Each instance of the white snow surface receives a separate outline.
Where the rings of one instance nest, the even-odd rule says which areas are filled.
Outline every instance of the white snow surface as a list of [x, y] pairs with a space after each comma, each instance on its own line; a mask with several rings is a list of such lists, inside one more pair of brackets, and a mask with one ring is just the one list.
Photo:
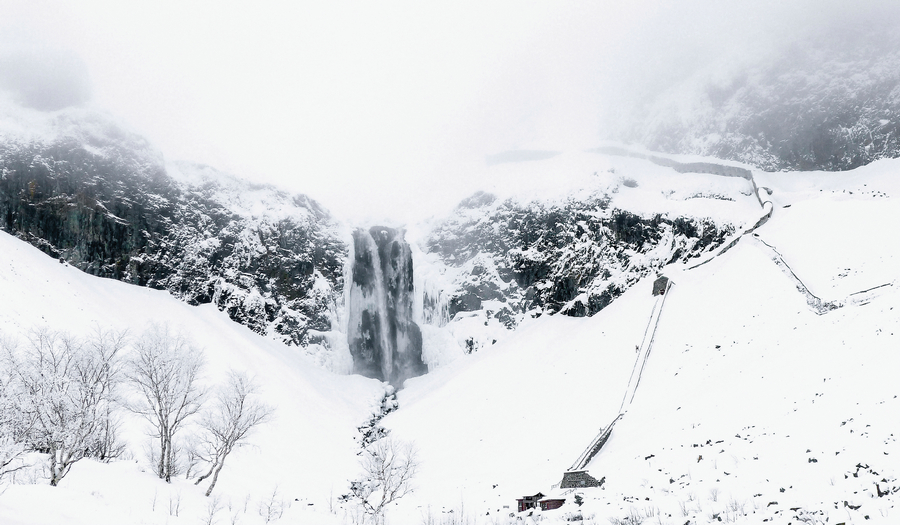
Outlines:
[[[6, 336], [24, 335], [30, 328], [45, 327], [85, 336], [94, 325], [128, 331], [136, 337], [152, 323], [164, 323], [184, 334], [205, 351], [208, 364], [206, 378], [208, 384], [220, 383], [229, 369], [244, 370], [259, 382], [264, 400], [275, 406], [274, 420], [252, 439], [252, 446], [236, 450], [220, 480], [222, 495], [227, 495], [234, 509], [249, 497], [248, 512], [258, 518], [256, 506], [277, 488], [280, 497], [306, 507], [308, 501], [324, 506], [335, 480], [344, 480], [356, 474], [356, 427], [369, 417], [384, 393], [384, 386], [377, 381], [353, 375], [338, 375], [327, 372], [296, 350], [251, 332], [211, 305], [192, 307], [170, 296], [167, 292], [142, 288], [107, 279], [96, 278], [50, 258], [29, 245], [4, 233], [0, 233], [0, 331]], [[55, 492], [42, 485], [12, 484], [0, 498], [0, 523], [109, 523], [196, 523], [206, 507], [200, 488], [181, 479], [168, 486], [153, 477], [144, 456], [145, 429], [136, 419], [127, 421], [125, 437], [136, 459], [103, 466], [87, 459], [77, 463]], [[168, 514], [169, 499], [183, 498], [180, 520]], [[344, 488], [334, 484], [335, 493]], [[61, 498], [48, 500], [50, 494]]]
[[299, 222], [307, 222], [309, 213], [307, 209], [297, 206], [293, 200], [294, 196], [273, 186], [265, 184], [255, 184], [230, 174], [224, 173], [212, 167], [183, 161], [174, 161], [165, 164], [167, 174], [190, 190], [196, 191], [209, 189], [213, 191], [209, 197], [235, 214], [256, 219], [278, 220], [291, 218]]
[[[677, 173], [670, 169], [643, 159], [605, 154], [582, 150], [569, 150], [547, 159], [484, 166], [479, 176], [480, 186], [476, 189], [493, 194], [499, 203], [508, 200], [521, 204], [540, 203], [545, 206], [561, 205], [567, 202], [610, 196], [610, 206], [645, 215], [666, 214], [673, 216], [709, 217], [719, 222], [738, 222], [758, 219], [758, 204], [755, 198], [745, 198], [753, 194], [749, 184], [745, 179], [695, 173]], [[413, 242], [421, 242], [437, 222], [445, 219], [445, 215], [437, 214], [420, 223], [406, 225], [407, 239]], [[713, 162], [726, 165], [744, 167], [736, 163], [697, 156], [670, 155], [654, 154], [682, 162]], [[470, 212], [477, 215], [483, 212], [476, 208]], [[633, 187], [625, 186], [626, 181]]]
[[[758, 185], [771, 188], [775, 214], [754, 234], [773, 247], [810, 291], [825, 300], [843, 301], [852, 293], [886, 284], [866, 298], [822, 315], [815, 313], [765, 245], [748, 238], [698, 269], [670, 265], [665, 272], [673, 281], [636, 396], [603, 449], [586, 468], [604, 487], [564, 491], [552, 487], [599, 431], [617, 415], [654, 303], [651, 278], [641, 281], [593, 318], [547, 316], [524, 320], [516, 331], [468, 356], [439, 346], [452, 340], [452, 323], [424, 331], [434, 371], [408, 381], [398, 395], [399, 409], [381, 420], [395, 438], [415, 442], [421, 463], [414, 491], [388, 510], [387, 523], [553, 524], [580, 515], [583, 523], [605, 524], [634, 515], [637, 523], [897, 523], [900, 519], [900, 380], [900, 282], [900, 244], [894, 230], [900, 219], [900, 161], [881, 161], [849, 173], [754, 173]], [[222, 498], [219, 523], [263, 524], [257, 508], [277, 489], [287, 508], [277, 523], [352, 523], [351, 517], [335, 499], [357, 473], [357, 427], [369, 417], [385, 391], [378, 381], [326, 372], [294, 350], [252, 333], [211, 306], [190, 307], [163, 293], [89, 276], [47, 257], [21, 241], [0, 232], [0, 329], [7, 337], [40, 325], [84, 334], [94, 323], [139, 333], [151, 322], [163, 322], [183, 331], [207, 351], [209, 381], [219, 380], [230, 367], [248, 370], [260, 380], [266, 400], [277, 406], [276, 416], [227, 462], [216, 491]], [[0, 499], [0, 524], [191, 524], [203, 521], [210, 503], [199, 488], [180, 478], [169, 485], [153, 477], [142, 452], [146, 438], [138, 421], [128, 420], [126, 431], [134, 459], [103, 464], [83, 459], [55, 489], [36, 473], [4, 487]], [[743, 181], [679, 173], [640, 160], [596, 156], [616, 172], [598, 169], [597, 178], [633, 177], [638, 188], [621, 188], [615, 197], [654, 211], [659, 203], [691, 207], [692, 215], [755, 219], [761, 214], [749, 198], [734, 202], [703, 198], [667, 199], [660, 188], [686, 196], [699, 192], [732, 194]], [[553, 511], [516, 513], [516, 499], [539, 492], [566, 498], [564, 507]], [[897, 490], [881, 498], [877, 490]], [[180, 500], [178, 516], [169, 509]], [[595, 177], [590, 169], [577, 177]]]

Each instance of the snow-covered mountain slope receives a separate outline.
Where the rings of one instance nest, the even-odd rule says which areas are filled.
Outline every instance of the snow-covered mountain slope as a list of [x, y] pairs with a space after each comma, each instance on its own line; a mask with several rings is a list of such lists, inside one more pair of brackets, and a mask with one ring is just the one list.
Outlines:
[[[316, 503], [309, 512], [322, 508], [333, 492], [336, 498], [349, 478], [357, 475], [358, 427], [377, 410], [386, 389], [380, 382], [354, 375], [338, 375], [327, 371], [295, 349], [260, 335], [235, 322], [211, 304], [191, 306], [162, 291], [95, 277], [48, 257], [26, 243], [0, 231], [0, 334], [6, 338], [24, 336], [28, 330], [44, 327], [84, 337], [95, 326], [127, 331], [136, 338], [152, 323], [166, 324], [172, 329], [183, 333], [204, 350], [208, 365], [203, 381], [207, 384], [220, 384], [229, 368], [248, 372], [261, 385], [262, 399], [275, 407], [274, 419], [262, 427], [250, 441], [251, 445], [237, 450], [226, 466], [218, 486], [232, 509], [222, 509], [219, 519], [238, 508], [249, 516], [240, 523], [261, 523], [257, 507], [277, 490], [277, 500], [293, 506], [285, 515], [306, 510], [307, 503]], [[5, 485], [0, 500], [0, 522], [30, 524], [84, 523], [117, 525], [135, 523], [197, 523], [208, 508], [201, 489], [182, 479], [167, 485], [154, 477], [144, 457], [149, 438], [141, 420], [126, 417], [123, 435], [134, 458], [105, 465], [86, 459], [79, 462], [54, 491], [43, 483]], [[180, 518], [170, 514], [170, 505], [180, 501]], [[32, 474], [20, 473], [18, 481], [27, 482]]]
[[[822, 523], [895, 522], [900, 495], [900, 444], [900, 387], [895, 375], [900, 368], [900, 250], [888, 229], [900, 219], [898, 161], [884, 161], [845, 174], [773, 174], [764, 178], [777, 205], [772, 220], [709, 263], [688, 271], [688, 265], [670, 265], [663, 270], [674, 282], [662, 312], [649, 358], [632, 406], [616, 425], [608, 442], [587, 468], [596, 479], [606, 478], [602, 488], [578, 490], [586, 503], [579, 509], [573, 504], [575, 493], [550, 489], [600, 430], [616, 416], [653, 307], [650, 279], [642, 280], [609, 307], [588, 320], [546, 316], [523, 323], [514, 335], [472, 357], [413, 381], [398, 395], [401, 408], [383, 421], [397, 435], [417, 441], [423, 454], [420, 489], [397, 522], [414, 521], [418, 505], [450, 510], [464, 503], [469, 516], [479, 523], [514, 523], [515, 499], [541, 492], [567, 498], [566, 507], [529, 518], [535, 522], [563, 523], [567, 514], [579, 512], [589, 523], [645, 523], [792, 522]], [[773, 245], [809, 291], [846, 305], [823, 315], [813, 310], [770, 248], [760, 241]], [[847, 300], [853, 293], [884, 285], [857, 301]], [[644, 518], [627, 522], [632, 513]]]
[[121, 128], [108, 117], [82, 110], [69, 110], [47, 114], [12, 108], [0, 108], [11, 112], [0, 128], [0, 228], [92, 274], [168, 291], [191, 304], [212, 303], [253, 330], [296, 345], [315, 348], [324, 341], [320, 333], [331, 330], [336, 302], [342, 295], [343, 265], [347, 249], [327, 211], [305, 195], [292, 195], [268, 185], [253, 184], [205, 166], [182, 163], [164, 163], [161, 154], [140, 137]]
[[[399, 409], [380, 420], [396, 439], [414, 441], [420, 453], [415, 491], [387, 510], [388, 523], [563, 523], [580, 511], [584, 523], [762, 523], [817, 523], [895, 522], [900, 494], [899, 397], [900, 299], [897, 276], [900, 251], [889, 230], [900, 218], [900, 161], [881, 161], [851, 172], [756, 174], [758, 184], [772, 189], [772, 219], [726, 251], [691, 269], [699, 258], [661, 268], [672, 281], [635, 398], [588, 469], [604, 486], [570, 492], [552, 488], [600, 430], [617, 416], [657, 298], [651, 295], [653, 275], [643, 277], [591, 318], [550, 315], [523, 318], [516, 330], [468, 356], [453, 348], [452, 323], [422, 331], [435, 366], [427, 375], [409, 380], [398, 395]], [[288, 507], [277, 523], [353, 523], [352, 506], [335, 501], [357, 474], [358, 428], [377, 408], [386, 390], [377, 381], [325, 372], [294, 350], [253, 333], [210, 305], [190, 306], [163, 292], [94, 277], [47, 257], [29, 245], [0, 232], [0, 327], [9, 335], [40, 324], [81, 333], [93, 322], [139, 331], [151, 320], [186, 330], [208, 353], [211, 379], [220, 378], [228, 367], [246, 368], [259, 377], [267, 400], [278, 406], [276, 417], [227, 465], [220, 483], [220, 522], [264, 523], [258, 512], [276, 488]], [[146, 439], [136, 421], [128, 421], [126, 435], [136, 460], [105, 465], [83, 459], [58, 487], [11, 484], [0, 498], [0, 521], [12, 523], [198, 523], [210, 508], [200, 489], [180, 479], [168, 486], [148, 473], [141, 448]], [[745, 217], [741, 225], [754, 224], [763, 210], [749, 194], [733, 201], [710, 198], [666, 199], [666, 192], [725, 191], [715, 181], [623, 157], [613, 160], [617, 174], [636, 178], [631, 201], [637, 207], [692, 206], [696, 216]], [[516, 514], [516, 499], [539, 492], [567, 498], [563, 509]], [[836, 306], [825, 314], [810, 306], [809, 293]], [[465, 329], [479, 337], [497, 327], [472, 322]]]
[[881, 158], [894, 158], [899, 155], [900, 65], [896, 16], [879, 20], [841, 20], [828, 30], [795, 38], [793, 42], [778, 47], [776, 52], [748, 64], [742, 59], [727, 58], [727, 63], [713, 63], [670, 85], [648, 102], [636, 106], [620, 129], [612, 132], [609, 138], [639, 144], [657, 151], [699, 154], [742, 161], [766, 170], [849, 170]]
[[[344, 281], [348, 271], [349, 231], [313, 200], [247, 181], [206, 166], [164, 160], [143, 138], [123, 129], [108, 117], [81, 109], [46, 114], [9, 106], [0, 134], [0, 228], [89, 273], [167, 291], [190, 304], [212, 303], [256, 332], [300, 347], [329, 370], [350, 371], [340, 359], [348, 342]], [[449, 216], [412, 227], [419, 242], [414, 273], [418, 288], [412, 322], [442, 326], [454, 318], [452, 336], [463, 350], [472, 351], [493, 341], [527, 317], [559, 312], [574, 316], [591, 316], [608, 305], [637, 280], [674, 261], [693, 259], [715, 248], [760, 214], [752, 187], [743, 178], [691, 173], [671, 177], [671, 169], [642, 160], [585, 152], [564, 153], [484, 166], [486, 190], [460, 204]], [[478, 338], [465, 325], [491, 323], [498, 335]], [[431, 345], [433, 363], [446, 353]], [[440, 345], [450, 339], [431, 332]]]
[[[505, 328], [512, 329], [524, 318], [560, 312], [574, 317], [591, 316], [603, 309], [639, 280], [676, 261], [695, 261], [720, 247], [736, 233], [757, 222], [763, 213], [752, 182], [746, 178], [709, 173], [679, 172], [643, 159], [593, 152], [565, 152], [548, 159], [487, 167], [484, 179], [494, 181], [493, 192], [479, 192], [460, 203], [451, 215], [433, 223], [422, 241], [417, 266], [424, 297], [424, 320], [440, 320], [437, 324], [449, 324], [459, 342], [470, 351], [492, 343]], [[498, 328], [490, 333], [468, 333], [462, 325], [486, 323]]]

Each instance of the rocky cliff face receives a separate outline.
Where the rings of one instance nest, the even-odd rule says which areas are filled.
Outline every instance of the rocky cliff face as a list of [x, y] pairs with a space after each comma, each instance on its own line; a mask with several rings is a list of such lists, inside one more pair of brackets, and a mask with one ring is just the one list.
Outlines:
[[251, 184], [204, 167], [187, 164], [165, 166], [161, 157], [141, 137], [127, 133], [101, 118], [70, 124], [50, 138], [7, 139], [0, 143], [0, 228], [91, 274], [168, 291], [192, 304], [213, 303], [236, 321], [291, 344], [304, 345], [320, 342], [315, 332], [330, 330], [336, 301], [343, 292], [342, 266], [348, 249], [338, 238], [327, 212], [304, 195], [292, 196], [271, 187]]
[[414, 321], [414, 271], [411, 249], [404, 239], [403, 230], [377, 226], [369, 229], [357, 229], [353, 234], [353, 256], [351, 264], [351, 281], [347, 308], [348, 322], [348, 342], [354, 363], [353, 372], [387, 381], [399, 387], [405, 379], [426, 373], [427, 369], [422, 360], [422, 337], [419, 327]]
[[[722, 243], [734, 228], [711, 219], [665, 214], [642, 214], [618, 207], [613, 196], [621, 188], [635, 188], [636, 182], [624, 179], [610, 187], [592, 180], [591, 187], [553, 201], [502, 199], [480, 192], [463, 201], [450, 216], [435, 226], [421, 244], [425, 272], [413, 271], [413, 253], [401, 230], [384, 227], [356, 230], [348, 247], [328, 213], [308, 197], [289, 195], [272, 187], [248, 183], [208, 167], [182, 163], [166, 163], [146, 141], [100, 118], [82, 118], [64, 124], [50, 137], [0, 139], [0, 228], [91, 274], [167, 291], [191, 304], [213, 303], [238, 323], [291, 344], [303, 346], [326, 366], [378, 378], [399, 387], [406, 378], [426, 373], [424, 347], [446, 344], [446, 337], [436, 332], [454, 319], [467, 319], [448, 328], [461, 346], [470, 351], [491, 340], [475, 341], [468, 333], [474, 325], [513, 329], [524, 317], [555, 313], [587, 317], [601, 310], [638, 280], [674, 261], [684, 261]], [[333, 332], [340, 323], [347, 333]], [[438, 350], [428, 361], [441, 360]]]
[[455, 289], [449, 290], [450, 315], [483, 310], [487, 319], [495, 319], [511, 329], [527, 314], [558, 313], [573, 316], [590, 316], [601, 310], [638, 280], [672, 262], [689, 260], [705, 250], [720, 245], [734, 230], [732, 226], [715, 224], [713, 220], [659, 215], [644, 216], [612, 207], [609, 195], [597, 194], [590, 198], [556, 203], [501, 201], [486, 193], [478, 193], [461, 203], [451, 217], [436, 228], [426, 242], [428, 251], [438, 254], [444, 263], [455, 270]]

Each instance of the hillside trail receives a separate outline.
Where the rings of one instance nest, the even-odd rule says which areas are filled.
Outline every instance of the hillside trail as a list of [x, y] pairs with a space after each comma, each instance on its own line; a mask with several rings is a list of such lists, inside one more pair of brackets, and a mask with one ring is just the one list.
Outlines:
[[[702, 261], [688, 268], [689, 271], [706, 264], [725, 253], [734, 246], [745, 236], [754, 232], [771, 218], [773, 211], [773, 204], [767, 197], [772, 194], [770, 189], [757, 186], [750, 170], [743, 168], [712, 163], [684, 163], [660, 156], [635, 152], [623, 148], [613, 147], [606, 147], [595, 150], [600, 153], [641, 158], [662, 166], [669, 167], [680, 173], [694, 172], [711, 174], [728, 177], [739, 177], [748, 180], [763, 212], [762, 216], [750, 227], [736, 234], [718, 250], [712, 253]], [[565, 473], [563, 480], [558, 486], [565, 485], [567, 475], [583, 471], [603, 447], [608, 440], [616, 423], [625, 416], [635, 396], [650, 355], [667, 297], [674, 282], [668, 279], [663, 292], [657, 297], [646, 326], [641, 344], [617, 415], [611, 422], [601, 429], [588, 446]]]
[[615, 424], [625, 415], [633, 400], [641, 380], [643, 371], [648, 361], [659, 322], [669, 290], [674, 283], [669, 280], [662, 294], [658, 296], [655, 302], [643, 336], [626, 390], [616, 417], [597, 434], [590, 444], [566, 472], [582, 471], [597, 454], [609, 438]]
[[[758, 186], [750, 169], [707, 162], [686, 163], [657, 155], [632, 151], [621, 147], [604, 147], [594, 150], [600, 153], [641, 158], [662, 166], [669, 167], [680, 173], [705, 173], [722, 176], [743, 178], [748, 181], [763, 213], [754, 224], [735, 234], [717, 250], [707, 256], [701, 261], [687, 268], [688, 272], [708, 263], [724, 254], [746, 237], [752, 240], [754, 246], [766, 252], [770, 258], [794, 284], [799, 293], [804, 294], [808, 306], [816, 313], [821, 315], [847, 305], [864, 305], [889, 287], [894, 286], [895, 282], [886, 283], [851, 294], [842, 301], [827, 301], [813, 294], [774, 246], [770, 245], [760, 238], [756, 231], [770, 220], [774, 211], [774, 204], [770, 198], [773, 192], [770, 188]], [[626, 414], [635, 396], [651, 352], [668, 293], [674, 282], [669, 279], [664, 290], [657, 298], [647, 324], [639, 351], [617, 415], [611, 422], [601, 429], [588, 446], [565, 472], [562, 481], [552, 488], [575, 488], [574, 479], [584, 479], [581, 475], [607, 442], [615, 426]]]

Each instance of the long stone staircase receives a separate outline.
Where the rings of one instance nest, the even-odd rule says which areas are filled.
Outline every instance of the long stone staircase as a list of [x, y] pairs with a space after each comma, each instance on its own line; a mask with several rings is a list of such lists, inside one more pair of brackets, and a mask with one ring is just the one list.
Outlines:
[[[736, 234], [719, 249], [687, 269], [691, 270], [706, 264], [727, 252], [745, 237], [752, 239], [757, 247], [769, 252], [772, 260], [794, 283], [798, 291], [806, 296], [808, 306], [820, 315], [847, 305], [857, 305], [864, 304], [895, 285], [894, 281], [852, 294], [843, 300], [828, 301], [815, 296], [800, 279], [776, 249], [761, 239], [755, 232], [772, 217], [774, 206], [769, 197], [772, 193], [770, 189], [757, 186], [751, 171], [743, 168], [709, 163], [684, 163], [665, 157], [634, 151], [619, 147], [605, 147], [594, 150], [601, 153], [642, 158], [663, 166], [669, 167], [680, 173], [690, 172], [707, 173], [729, 177], [739, 177], [748, 180], [763, 212], [759, 219], [751, 226]], [[564, 474], [560, 483], [555, 484], [552, 488], [573, 489], [583, 487], [597, 487], [603, 484], [605, 477], [598, 480], [590, 475], [586, 468], [607, 442], [615, 426], [626, 414], [634, 398], [653, 345], [658, 325], [669, 290], [674, 283], [662, 276], [654, 285], [654, 295], [658, 295], [644, 334], [626, 391], [617, 416], [597, 434], [590, 444]], [[664, 278], [665, 283], [660, 294], [658, 285]]]
[[604, 426], [590, 444], [572, 465], [569, 469], [565, 471], [561, 482], [554, 486], [560, 488], [572, 488], [598, 486], [602, 485], [602, 480], [597, 480], [588, 474], [585, 468], [603, 447], [609, 438], [615, 425], [627, 412], [634, 398], [651, 351], [660, 318], [670, 289], [674, 283], [665, 277], [660, 277], [654, 284], [654, 293], [657, 297], [640, 345], [630, 379], [617, 416], [608, 425]]

